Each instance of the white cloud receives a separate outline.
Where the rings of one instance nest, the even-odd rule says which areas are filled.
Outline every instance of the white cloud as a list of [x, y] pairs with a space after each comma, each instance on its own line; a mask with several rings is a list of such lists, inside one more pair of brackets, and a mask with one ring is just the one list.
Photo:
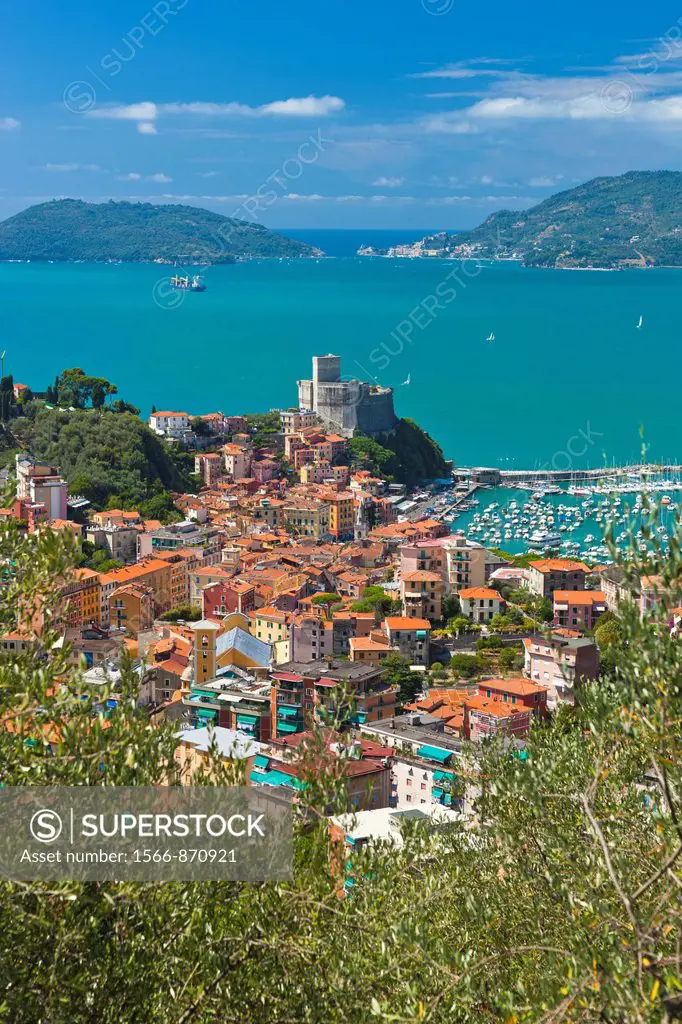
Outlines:
[[461, 112], [456, 111], [454, 112], [448, 112], [438, 115], [432, 115], [422, 119], [419, 123], [420, 127], [427, 133], [446, 134], [476, 134], [480, 129], [463, 118]]
[[98, 108], [96, 107], [86, 113], [88, 117], [99, 119], [128, 120], [144, 122], [152, 122], [158, 117], [158, 107], [154, 102], [145, 101], [133, 104]]
[[160, 172], [145, 176], [137, 172], [131, 172], [127, 174], [118, 176], [117, 180], [124, 181], [145, 181], [157, 183], [169, 183], [174, 179]]
[[325, 117], [345, 109], [345, 100], [328, 94], [321, 97], [310, 95], [306, 97], [278, 100], [255, 107], [236, 102], [223, 103], [207, 102], [176, 102], [159, 104], [149, 101], [130, 104], [96, 108], [88, 112], [86, 116], [97, 119], [137, 121], [137, 130], [142, 134], [158, 134], [154, 123], [163, 115], [262, 117]]
[[102, 170], [100, 166], [96, 164], [64, 163], [47, 163], [43, 169], [52, 173], [64, 173], [81, 171], [94, 172], [98, 172]]
[[210, 170], [212, 171], [200, 172], [198, 176], [204, 178], [210, 178], [218, 176], [219, 172], [214, 170]]
[[293, 98], [281, 101], [276, 101], [257, 108], [258, 113], [285, 116], [326, 116], [344, 109], [345, 103], [341, 98], [328, 95], [318, 98], [311, 95], [305, 98]]
[[478, 61], [469, 61], [453, 63], [429, 71], [411, 74], [407, 77], [415, 79], [440, 79], [461, 80], [485, 76], [493, 78], [505, 77], [509, 72], [500, 68], [484, 67], [476, 66], [481, 65], [500, 64], [505, 62], [485, 58]]
[[494, 179], [488, 175], [483, 175], [480, 179], [481, 184], [486, 185], [490, 185], [494, 184]]
[[6, 116], [1, 118], [0, 119], [0, 131], [7, 131], [9, 132], [18, 130], [22, 123], [16, 118]]
[[396, 188], [401, 186], [405, 181], [404, 177], [385, 177], [381, 176], [372, 182], [373, 186], [379, 187]]
[[539, 176], [530, 178], [527, 183], [530, 187], [541, 188], [548, 188], [556, 186], [563, 179], [564, 175], [557, 175], [553, 176]]

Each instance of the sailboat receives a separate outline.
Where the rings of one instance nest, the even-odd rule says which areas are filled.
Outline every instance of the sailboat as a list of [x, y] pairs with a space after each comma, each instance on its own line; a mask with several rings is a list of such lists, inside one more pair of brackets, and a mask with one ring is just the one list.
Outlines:
[[411, 381], [411, 375], [409, 372], [406, 380], [402, 382], [402, 386], [406, 386], [410, 385]]
[[641, 314], [637, 325], [637, 329], [641, 329], [643, 325], [643, 317]]
[[495, 341], [495, 337], [494, 333], [491, 332], [487, 338], [486, 339], [487, 342], [493, 342]]

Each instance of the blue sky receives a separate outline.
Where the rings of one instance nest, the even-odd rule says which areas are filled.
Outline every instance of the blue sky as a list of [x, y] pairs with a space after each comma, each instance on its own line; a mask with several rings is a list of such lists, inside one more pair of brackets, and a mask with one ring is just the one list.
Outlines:
[[461, 0], [346, 0], [341, 4], [299, 0], [287, 4], [264, 0], [118, 0], [116, 4], [78, 0], [31, 5], [22, 0], [0, 0], [0, 218], [53, 196], [181, 201], [276, 227], [468, 227], [501, 207], [521, 208], [590, 177], [632, 169], [682, 168], [682, 11], [668, 2], [605, 4], [576, 0], [568, 7], [539, 0], [468, 2]]

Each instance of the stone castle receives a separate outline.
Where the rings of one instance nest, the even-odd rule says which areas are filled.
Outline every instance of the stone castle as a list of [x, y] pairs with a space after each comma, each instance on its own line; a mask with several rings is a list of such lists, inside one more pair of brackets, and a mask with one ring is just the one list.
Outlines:
[[343, 437], [352, 437], [356, 429], [367, 435], [391, 434], [395, 429], [397, 422], [393, 405], [393, 389], [372, 384], [341, 375], [341, 358], [335, 355], [313, 356], [313, 372], [312, 379], [298, 381], [298, 406], [302, 410], [315, 412], [320, 419]]

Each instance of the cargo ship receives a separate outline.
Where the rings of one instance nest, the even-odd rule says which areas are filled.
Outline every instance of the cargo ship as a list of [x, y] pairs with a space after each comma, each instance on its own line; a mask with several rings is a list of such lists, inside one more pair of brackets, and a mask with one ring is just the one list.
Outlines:
[[170, 279], [171, 288], [175, 290], [183, 291], [202, 292], [206, 290], [206, 286], [203, 281], [200, 275], [195, 275], [190, 279], [190, 275], [182, 276], [177, 274]]

